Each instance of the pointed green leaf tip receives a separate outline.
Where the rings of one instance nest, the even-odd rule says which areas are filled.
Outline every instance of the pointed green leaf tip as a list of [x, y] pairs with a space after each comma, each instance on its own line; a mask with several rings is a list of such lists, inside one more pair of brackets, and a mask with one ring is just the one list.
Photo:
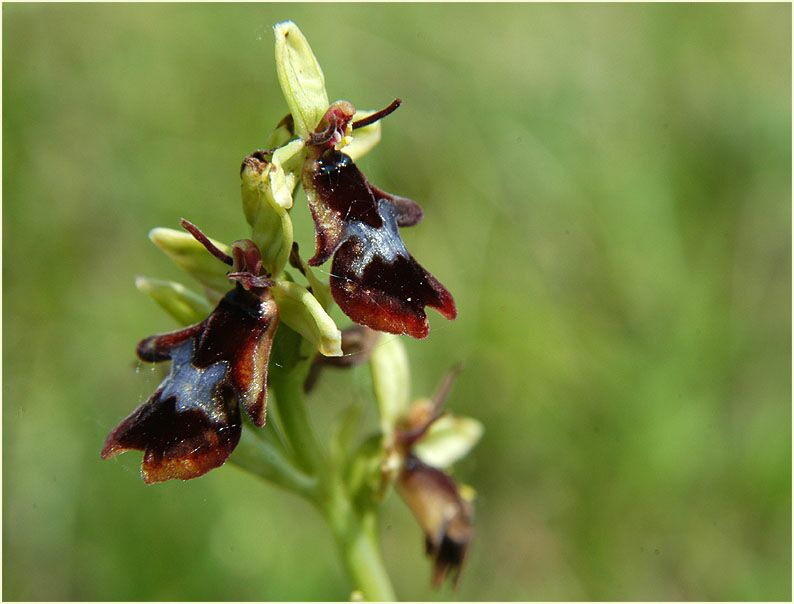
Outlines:
[[279, 82], [286, 101], [294, 120], [296, 134], [305, 140], [323, 116], [329, 105], [323, 74], [318, 62], [305, 38], [298, 27], [291, 20], [274, 25], [276, 66]]

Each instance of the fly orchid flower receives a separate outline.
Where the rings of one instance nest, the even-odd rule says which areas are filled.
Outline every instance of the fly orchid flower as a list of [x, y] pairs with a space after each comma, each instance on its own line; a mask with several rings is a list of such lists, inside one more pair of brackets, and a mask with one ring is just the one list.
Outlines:
[[371, 184], [356, 166], [350, 156], [336, 149], [346, 140], [350, 131], [369, 125], [394, 111], [401, 102], [397, 100], [387, 108], [354, 122], [355, 109], [349, 102], [341, 101], [332, 104], [306, 142], [309, 153], [302, 172], [302, 182], [308, 198], [316, 232], [316, 252], [308, 262], [312, 267], [322, 264], [333, 256], [330, 274], [330, 287], [334, 300], [353, 321], [380, 331], [424, 338], [429, 330], [424, 306], [435, 308], [448, 319], [455, 319], [457, 312], [453, 298], [446, 288], [416, 261], [406, 248], [399, 234], [399, 227], [416, 225], [424, 216], [421, 207], [413, 200], [388, 193]]
[[450, 416], [443, 413], [442, 409], [455, 377], [460, 370], [459, 366], [449, 372], [433, 399], [417, 401], [398, 424], [394, 437], [395, 449], [402, 461], [396, 481], [397, 490], [424, 531], [426, 552], [433, 561], [432, 584], [438, 588], [451, 575], [454, 587], [458, 586], [461, 571], [473, 533], [473, 489], [459, 484], [443, 469], [467, 453], [481, 437], [482, 427], [475, 420]]
[[409, 377], [404, 348], [397, 338], [381, 336], [365, 327], [358, 326], [342, 331], [343, 357], [332, 358], [316, 357], [310, 375], [313, 386], [322, 367], [350, 367], [369, 361], [372, 368], [373, 384], [380, 409], [382, 445], [373, 492], [381, 498], [389, 486], [392, 482], [425, 533], [425, 551], [433, 561], [432, 583], [437, 588], [451, 575], [454, 587], [458, 584], [462, 567], [473, 535], [474, 493], [470, 487], [458, 484], [446, 470], [470, 451], [482, 436], [483, 428], [477, 420], [445, 414], [443, 407], [461, 367], [457, 365], [448, 373], [431, 399], [420, 399], [409, 407], [407, 403]]
[[215, 256], [233, 268], [226, 277], [236, 283], [204, 321], [178, 331], [148, 337], [137, 345], [137, 355], [144, 362], [172, 361], [170, 372], [150, 398], [117, 426], [107, 438], [101, 456], [106, 458], [131, 449], [145, 451], [141, 468], [144, 482], [151, 483], [174, 479], [190, 479], [200, 476], [224, 463], [239, 442], [242, 426], [239, 406], [243, 407], [256, 426], [263, 427], [266, 417], [266, 389], [267, 367], [272, 340], [279, 321], [278, 309], [270, 292], [271, 280], [263, 273], [259, 250], [251, 240], [235, 241], [231, 257], [219, 249], [191, 223], [183, 219], [182, 225]]

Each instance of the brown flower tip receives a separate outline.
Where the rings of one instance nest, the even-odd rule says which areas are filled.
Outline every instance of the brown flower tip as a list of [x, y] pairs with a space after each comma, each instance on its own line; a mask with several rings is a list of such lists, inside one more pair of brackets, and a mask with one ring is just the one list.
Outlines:
[[322, 264], [333, 255], [330, 283], [332, 295], [343, 311], [354, 321], [380, 331], [422, 338], [430, 331], [424, 307], [430, 306], [449, 319], [454, 319], [457, 313], [453, 298], [443, 285], [419, 264], [407, 250], [399, 234], [399, 227], [415, 225], [423, 218], [420, 206], [410, 199], [390, 194], [371, 185], [347, 155], [330, 148], [316, 159], [307, 161], [304, 168], [303, 179], [316, 229], [316, 253], [308, 262], [312, 265]]
[[452, 577], [454, 587], [458, 586], [461, 571], [473, 533], [473, 505], [463, 498], [454, 480], [447, 474], [420, 461], [416, 456], [408, 454], [397, 482], [398, 491], [421, 526], [425, 534], [426, 551], [433, 562], [433, 585], [438, 588], [448, 576]]
[[[232, 245], [233, 258], [216, 249], [210, 251], [232, 266], [235, 272], [229, 275], [239, 285], [223, 297], [215, 309], [205, 321], [179, 331], [149, 337], [138, 343], [137, 354], [141, 360], [151, 362], [172, 361], [170, 372], [152, 396], [114, 429], [107, 438], [101, 456], [106, 458], [131, 449], [144, 451], [142, 475], [145, 482], [150, 483], [178, 478], [184, 480], [197, 477], [224, 463], [238, 443], [241, 433], [240, 405], [244, 408], [255, 425], [263, 427], [266, 417], [266, 389], [267, 365], [272, 341], [278, 322], [278, 309], [268, 290], [269, 280], [258, 272], [261, 266], [258, 252], [250, 241], [243, 240]], [[191, 233], [200, 231], [188, 223]]]

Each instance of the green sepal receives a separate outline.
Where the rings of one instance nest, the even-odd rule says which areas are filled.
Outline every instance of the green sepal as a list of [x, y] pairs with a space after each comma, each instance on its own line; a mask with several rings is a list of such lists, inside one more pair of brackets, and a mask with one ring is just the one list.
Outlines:
[[138, 276], [135, 281], [137, 289], [151, 297], [155, 302], [182, 325], [186, 326], [201, 322], [212, 312], [213, 308], [207, 299], [176, 282]]
[[285, 21], [274, 26], [276, 67], [279, 81], [283, 94], [294, 120], [295, 133], [302, 138], [306, 139], [323, 116], [329, 105], [323, 74], [319, 64], [308, 42], [298, 27], [291, 21]]
[[[188, 233], [168, 228], [159, 227], [151, 230], [149, 236], [150, 240], [162, 250], [182, 269], [205, 286], [220, 292], [225, 292], [231, 289], [231, 283], [226, 276], [229, 267], [210, 254], [201, 243]], [[211, 239], [209, 240], [224, 253], [230, 254], [230, 246]]]
[[483, 427], [481, 423], [473, 418], [448, 415], [444, 415], [432, 423], [425, 435], [414, 445], [413, 452], [428, 465], [439, 468], [446, 468], [468, 454], [480, 439], [483, 433]]
[[341, 333], [333, 320], [327, 313], [315, 297], [304, 287], [292, 281], [280, 278], [270, 290], [278, 306], [281, 321], [312, 343], [323, 356], [342, 356], [341, 339]]
[[290, 260], [291, 264], [301, 272], [307, 280], [313, 294], [317, 299], [325, 310], [329, 309], [333, 303], [333, 299], [330, 290], [329, 282], [322, 281], [318, 278], [313, 268], [296, 253]]
[[244, 213], [248, 222], [252, 228], [252, 239], [260, 249], [265, 270], [272, 276], [276, 277], [280, 275], [288, 262], [293, 240], [293, 225], [288, 212], [273, 201], [269, 178], [273, 165], [260, 162], [245, 162], [241, 174], [241, 191]]
[[294, 125], [291, 114], [287, 114], [270, 134], [266, 140], [265, 145], [265, 149], [275, 149], [284, 145], [292, 139], [295, 138]]

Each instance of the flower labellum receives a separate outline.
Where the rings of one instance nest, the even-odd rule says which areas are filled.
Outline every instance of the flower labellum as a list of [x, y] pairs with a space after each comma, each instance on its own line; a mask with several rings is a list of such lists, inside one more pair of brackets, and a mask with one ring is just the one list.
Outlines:
[[224, 463], [239, 442], [242, 426], [239, 406], [243, 407], [255, 425], [263, 427], [266, 417], [266, 386], [267, 366], [272, 340], [278, 324], [278, 310], [269, 290], [272, 281], [262, 273], [261, 259], [256, 245], [248, 239], [233, 243], [230, 257], [212, 244], [206, 236], [184, 219], [181, 224], [215, 256], [233, 268], [227, 277], [237, 283], [236, 287], [224, 296], [208, 318], [202, 322], [178, 331], [149, 337], [138, 343], [137, 356], [145, 362], [172, 361], [170, 372], [150, 398], [117, 426], [108, 436], [101, 454], [104, 459], [131, 449], [144, 451], [141, 476], [146, 483], [195, 478]]
[[473, 535], [473, 523], [474, 511], [471, 497], [464, 495], [466, 489], [458, 485], [451, 476], [438, 467], [430, 465], [419, 456], [418, 447], [427, 438], [437, 422], [445, 417], [442, 413], [443, 404], [461, 367], [457, 365], [449, 372], [431, 400], [420, 400], [404, 416], [396, 432], [396, 446], [404, 460], [396, 484], [397, 490], [419, 523], [425, 534], [426, 551], [433, 561], [433, 585], [438, 588], [448, 575], [452, 575], [454, 587], [458, 586], [462, 566]]
[[438, 588], [449, 574], [453, 574], [453, 583], [456, 587], [460, 578], [460, 573], [473, 532], [473, 508], [472, 503], [463, 498], [456, 483], [449, 475], [438, 469], [425, 464], [416, 456], [409, 454], [404, 463], [396, 484], [398, 491], [421, 526], [425, 534], [426, 551], [433, 561], [433, 585]]
[[435, 308], [448, 319], [454, 319], [457, 313], [453, 298], [446, 288], [419, 264], [407, 250], [399, 234], [399, 227], [416, 225], [423, 217], [422, 208], [412, 200], [385, 192], [372, 185], [359, 170], [348, 155], [338, 150], [353, 129], [369, 125], [396, 110], [399, 100], [383, 110], [353, 123], [354, 107], [346, 101], [333, 103], [307, 141], [308, 157], [303, 169], [302, 180], [316, 228], [316, 252], [308, 262], [312, 266], [323, 264], [333, 255], [330, 282], [331, 293], [343, 312], [356, 322], [376, 330], [424, 338], [429, 330], [424, 306]]

